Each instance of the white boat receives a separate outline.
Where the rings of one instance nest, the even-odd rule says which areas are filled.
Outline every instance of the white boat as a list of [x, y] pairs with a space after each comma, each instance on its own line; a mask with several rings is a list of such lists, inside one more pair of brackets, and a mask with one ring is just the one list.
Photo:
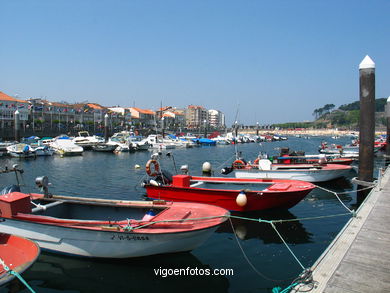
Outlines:
[[272, 164], [270, 160], [266, 159], [261, 159], [257, 168], [253, 167], [244, 167], [241, 169], [234, 169], [235, 178], [262, 179], [286, 179], [299, 180], [311, 182], [323, 182], [346, 176], [352, 168], [350, 165], [328, 164], [319, 165], [307, 164]]
[[124, 131], [116, 133], [111, 137], [110, 137], [107, 143], [107, 144], [116, 145], [115, 153], [126, 152], [130, 152], [128, 151], [134, 150], [132, 146], [129, 142], [128, 140], [132, 133], [132, 132], [127, 131]]
[[52, 147], [45, 145], [41, 146], [39, 146], [34, 148], [35, 151], [37, 156], [52, 156], [55, 152], [55, 151]]
[[[2, 217], [0, 224], [0, 232], [10, 233], [28, 238], [37, 242], [42, 249], [71, 255], [104, 258], [126, 258], [146, 256], [158, 254], [191, 251], [199, 246], [227, 219], [229, 212], [222, 208], [210, 205], [193, 203], [176, 203], [161, 201], [133, 201], [49, 195], [46, 188], [45, 194], [26, 194], [19, 192], [10, 192], [0, 197], [0, 206]], [[38, 183], [47, 185], [47, 177], [39, 179]]]
[[96, 136], [90, 136], [89, 132], [87, 131], [80, 131], [79, 133], [78, 131], [78, 136], [73, 138], [73, 142], [78, 145], [82, 147], [84, 148], [82, 149], [90, 149], [96, 144], [104, 142], [104, 140], [102, 137]]
[[196, 145], [193, 141], [192, 141], [177, 137], [174, 135], [169, 134], [163, 139], [163, 143], [170, 145], [172, 144], [173, 145], [177, 148], [190, 148]]
[[150, 135], [144, 140], [149, 143], [150, 147], [150, 148], [159, 150], [170, 149], [174, 149], [175, 147], [175, 145], [171, 143], [168, 143], [163, 141], [163, 137], [160, 135]]
[[93, 151], [104, 152], [114, 152], [116, 150], [117, 146], [116, 144], [103, 143], [100, 143], [93, 145], [92, 148]]
[[144, 150], [148, 150], [150, 146], [147, 140], [143, 139], [142, 137], [136, 136], [130, 136], [128, 139], [129, 142], [134, 149], [137, 150], [143, 151]]
[[7, 147], [13, 145], [18, 143], [14, 141], [2, 141], [0, 138], [0, 152], [7, 152]]
[[17, 143], [19, 144], [10, 145], [6, 147], [6, 149], [9, 155], [13, 157], [20, 158], [27, 158], [36, 157], [36, 153], [34, 149], [29, 145], [24, 143]]
[[55, 138], [51, 143], [50, 146], [54, 149], [56, 153], [61, 155], [63, 156], [67, 156], [82, 155], [83, 151], [84, 151], [83, 147], [80, 146], [75, 144], [70, 138], [65, 136]]
[[219, 136], [212, 138], [213, 141], [217, 141], [215, 142], [219, 145], [226, 145], [231, 144], [231, 140], [228, 138], [224, 136]]

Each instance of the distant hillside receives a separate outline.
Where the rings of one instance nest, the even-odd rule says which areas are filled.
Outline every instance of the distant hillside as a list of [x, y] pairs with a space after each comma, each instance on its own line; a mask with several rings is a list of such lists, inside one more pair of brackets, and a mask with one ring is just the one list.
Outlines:
[[[348, 104], [342, 105], [336, 109], [334, 104], [327, 104], [320, 108], [314, 110], [313, 115], [316, 119], [312, 122], [295, 122], [279, 124], [274, 124], [273, 126], [285, 129], [286, 128], [319, 128], [336, 127], [341, 128], [354, 129], [358, 128], [360, 112], [360, 101], [358, 101]], [[381, 127], [386, 126], [386, 119], [384, 115], [385, 107], [387, 100], [386, 98], [380, 98], [375, 100], [375, 112], [376, 126]]]
[[[361, 110], [360, 109], [360, 101], [357, 101], [349, 104], [341, 105], [338, 109], [345, 111]], [[385, 110], [385, 106], [387, 102], [387, 99], [385, 98], [380, 98], [375, 100], [375, 111], [378, 112], [384, 112]]]

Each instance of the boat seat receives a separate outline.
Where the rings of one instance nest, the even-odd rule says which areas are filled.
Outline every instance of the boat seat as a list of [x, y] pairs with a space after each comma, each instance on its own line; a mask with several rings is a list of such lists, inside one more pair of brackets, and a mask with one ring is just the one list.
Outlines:
[[260, 159], [259, 162], [259, 170], [262, 170], [267, 171], [271, 170], [272, 162], [270, 160], [266, 159]]

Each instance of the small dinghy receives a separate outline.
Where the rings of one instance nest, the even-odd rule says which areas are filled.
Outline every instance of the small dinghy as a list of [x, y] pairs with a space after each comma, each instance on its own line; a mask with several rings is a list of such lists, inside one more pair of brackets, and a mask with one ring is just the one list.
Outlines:
[[25, 238], [3, 233], [0, 233], [0, 286], [10, 281], [15, 278], [15, 274], [11, 274], [14, 272], [20, 274], [30, 267], [36, 260], [40, 253], [40, 249], [38, 245], [34, 242]]
[[204, 203], [216, 205], [232, 211], [258, 211], [270, 209], [288, 209], [294, 206], [302, 200], [315, 186], [311, 183], [293, 180], [246, 179], [210, 177], [201, 177], [185, 175], [174, 175], [171, 182], [165, 177], [158, 176], [158, 178], [149, 180], [144, 184], [148, 198], [171, 200], [171, 201], [190, 202]]

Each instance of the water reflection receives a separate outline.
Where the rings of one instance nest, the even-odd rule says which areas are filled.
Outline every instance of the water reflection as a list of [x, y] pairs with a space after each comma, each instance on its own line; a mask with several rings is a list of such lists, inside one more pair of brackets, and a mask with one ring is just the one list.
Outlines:
[[[227, 292], [229, 285], [228, 279], [223, 276], [184, 276], [184, 270], [181, 276], [156, 276], [155, 270], [162, 269], [186, 269], [202, 271], [213, 270], [210, 266], [204, 264], [191, 253], [182, 253], [124, 260], [109, 260], [91, 259], [68, 257], [44, 252], [33, 266], [23, 274], [23, 278], [31, 285], [36, 292], [43, 292], [59, 290], [63, 292], [152, 292], [156, 290], [160, 292], [172, 292], [172, 288], [179, 288], [184, 292]], [[8, 285], [9, 292], [18, 292], [22, 290], [20, 282], [16, 281]]]
[[[232, 223], [237, 236], [242, 240], [246, 240], [256, 238], [262, 240], [264, 244], [270, 244], [272, 243], [279, 244], [283, 242], [269, 223], [263, 223], [236, 218], [231, 218]], [[298, 221], [293, 221], [289, 222], [275, 223], [277, 229], [287, 243], [292, 244], [310, 243], [312, 234], [306, 230], [302, 223]], [[269, 211], [243, 213], [232, 213], [233, 216], [243, 217], [255, 219], [272, 220], [293, 220], [298, 218], [289, 211], [287, 210], [275, 210]], [[229, 221], [226, 221], [218, 228], [217, 233], [233, 233], [231, 225]]]

